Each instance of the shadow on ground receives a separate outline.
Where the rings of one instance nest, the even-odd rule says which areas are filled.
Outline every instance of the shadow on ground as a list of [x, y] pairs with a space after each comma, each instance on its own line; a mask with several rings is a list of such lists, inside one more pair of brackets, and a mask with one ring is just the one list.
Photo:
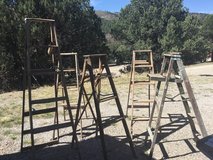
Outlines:
[[[80, 154], [80, 158], [78, 149], [75, 147], [72, 148], [70, 144], [66, 143], [62, 143], [55, 146], [48, 147], [41, 149], [40, 149], [33, 151], [28, 151], [21, 153], [21, 152], [4, 155], [0, 155], [0, 160], [80, 160], [78, 159], [85, 160], [102, 160], [103, 158], [102, 150], [99, 138], [93, 138], [85, 140], [79, 142]], [[126, 144], [125, 139], [122, 139], [105, 135], [105, 141], [106, 143], [108, 160], [132, 160], [134, 159], [131, 151], [129, 146]], [[146, 155], [143, 152], [140, 147], [136, 147], [135, 149], [137, 153], [137, 158], [135, 159], [141, 159], [145, 160], [148, 159]]]

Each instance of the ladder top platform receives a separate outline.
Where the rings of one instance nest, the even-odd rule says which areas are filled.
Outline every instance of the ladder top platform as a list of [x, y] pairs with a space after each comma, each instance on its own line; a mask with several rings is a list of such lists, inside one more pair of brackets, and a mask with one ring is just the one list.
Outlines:
[[89, 55], [85, 55], [83, 56], [84, 58], [95, 57], [99, 57], [108, 56], [105, 54], [93, 54]]
[[165, 57], [176, 57], [181, 58], [182, 53], [180, 52], [169, 52], [168, 54], [164, 54]]
[[152, 52], [152, 50], [133, 50], [133, 53], [137, 53], [140, 52], [138, 53], [142, 52], [140, 53], [144, 52], [142, 53], [146, 52], [144, 53], [148, 52]]
[[48, 19], [36, 18], [25, 18], [25, 22], [31, 21], [32, 22], [54, 22], [56, 21], [52, 19]]
[[64, 56], [77, 55], [77, 53], [76, 52], [72, 52], [70, 53], [60, 53], [60, 55]]

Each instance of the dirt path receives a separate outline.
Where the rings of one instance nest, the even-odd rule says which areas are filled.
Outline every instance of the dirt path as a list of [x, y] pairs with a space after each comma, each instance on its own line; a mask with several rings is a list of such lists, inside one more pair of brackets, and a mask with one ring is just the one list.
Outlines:
[[[0, 160], [29, 160], [33, 159], [40, 160], [46, 159], [57, 160], [75, 160], [79, 159], [77, 149], [71, 149], [69, 143], [71, 139], [70, 135], [61, 137], [59, 145], [32, 152], [20, 153], [20, 122], [16, 118], [14, 121], [15, 112], [18, 112], [20, 118], [21, 113], [21, 104], [22, 92], [9, 92], [11, 93], [0, 94], [0, 120], [2, 125], [0, 127]], [[196, 146], [191, 133], [190, 129], [182, 104], [178, 102], [174, 102], [170, 103], [166, 103], [165, 106], [161, 123], [166, 132], [160, 134], [158, 143], [153, 154], [156, 159], [168, 159], [183, 160], [194, 159], [192, 160], [208, 159]], [[213, 108], [213, 63], [206, 63], [186, 67], [196, 99], [202, 115], [208, 134], [213, 134], [212, 118]], [[108, 155], [109, 160], [129, 160], [133, 159], [132, 155], [127, 142], [125, 140], [125, 133], [121, 122], [119, 121], [118, 112], [114, 100], [101, 104], [101, 112], [104, 124], [104, 128]], [[82, 141], [79, 134], [79, 144], [82, 160], [102, 160], [101, 148], [99, 139], [95, 138], [95, 126], [90, 113], [88, 113], [90, 118], [83, 121], [83, 135], [85, 136]], [[135, 148], [139, 160], [148, 158], [145, 154], [150, 144], [149, 142], [146, 147], [144, 144], [145, 135], [148, 121], [139, 121], [134, 124], [134, 132], [135, 136], [134, 140]], [[124, 112], [126, 111], [127, 96], [129, 79], [127, 74], [122, 74], [118, 71], [126, 66], [115, 66], [110, 69], [115, 76], [114, 80]], [[48, 133], [48, 135], [41, 135], [35, 139], [39, 142], [48, 141], [51, 137], [53, 133]], [[147, 116], [147, 110], [141, 109], [143, 110], [134, 110], [135, 114]], [[169, 89], [169, 96], [174, 94], [178, 91], [172, 84]], [[52, 119], [40, 119], [40, 123], [52, 122]], [[61, 134], [69, 133], [71, 129], [61, 130]], [[3, 111], [7, 113], [9, 117], [4, 117], [1, 112]], [[2, 122], [10, 122], [8, 126]], [[127, 120], [128, 125], [130, 125], [129, 117]], [[39, 89], [43, 91], [45, 87]]]

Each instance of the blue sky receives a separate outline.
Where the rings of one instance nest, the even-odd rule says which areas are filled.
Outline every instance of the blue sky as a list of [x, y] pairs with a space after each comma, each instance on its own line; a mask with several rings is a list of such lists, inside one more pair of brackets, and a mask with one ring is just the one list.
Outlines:
[[[119, 12], [121, 8], [123, 8], [128, 4], [130, 3], [130, 0], [90, 0], [91, 5], [96, 9], [94, 10], [99, 10], [115, 12]], [[208, 13], [213, 14], [213, 0], [184, 0], [184, 7], [188, 8], [189, 10], [189, 12]]]

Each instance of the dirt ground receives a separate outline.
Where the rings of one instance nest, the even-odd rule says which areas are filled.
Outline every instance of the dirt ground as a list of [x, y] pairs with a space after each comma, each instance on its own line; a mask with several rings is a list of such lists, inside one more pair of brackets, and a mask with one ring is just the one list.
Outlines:
[[[1, 122], [0, 131], [0, 160], [28, 160], [32, 159], [41, 160], [76, 160], [81, 158], [83, 160], [102, 160], [103, 158], [100, 139], [95, 137], [95, 125], [89, 110], [87, 119], [85, 115], [82, 122], [83, 128], [83, 138], [81, 137], [79, 127], [78, 128], [79, 149], [76, 148], [76, 144], [73, 149], [70, 144], [72, 138], [71, 134], [72, 128], [61, 129], [60, 134], [60, 144], [33, 151], [20, 153], [21, 108], [22, 100], [22, 92], [18, 91], [0, 94], [0, 118]], [[155, 148], [153, 156], [154, 159], [169, 159], [186, 160], [190, 159], [197, 160], [210, 159], [196, 147], [184, 109], [183, 104], [177, 101], [165, 103], [161, 124], [162, 130], [158, 137], [158, 143]], [[145, 145], [144, 143], [148, 121], [136, 121], [133, 127], [134, 133], [133, 143], [134, 142], [137, 158], [133, 158], [131, 151], [127, 142], [126, 142], [124, 129], [120, 120], [117, 108], [113, 100], [102, 103], [100, 107], [103, 122], [108, 160], [119, 160], [148, 159], [147, 152], [150, 146], [150, 141]], [[189, 77], [198, 105], [206, 128], [209, 135], [213, 134], [212, 116], [213, 112], [213, 65], [212, 61], [207, 63], [199, 64], [186, 67], [186, 71]], [[126, 109], [128, 89], [128, 81], [127, 81], [129, 74], [122, 74], [118, 71], [126, 66], [116, 66], [110, 68], [110, 69], [114, 76], [114, 81], [117, 89], [124, 113], [126, 113]], [[6, 117], [1, 115], [1, 111], [7, 111], [8, 108], [13, 111], [16, 107], [20, 118], [14, 120], [12, 112], [7, 112], [12, 115], [10, 117], [10, 123], [16, 125], [6, 125], [3, 120], [7, 121]], [[41, 135], [40, 134], [35, 138], [37, 143], [48, 142], [52, 136], [52, 132], [48, 132], [47, 134]], [[148, 117], [148, 109], [137, 109], [133, 111], [137, 115]], [[175, 85], [171, 84], [168, 90], [168, 96], [177, 95], [177, 90]], [[54, 121], [49, 117], [41, 118], [35, 125], [45, 124], [49, 121]], [[126, 119], [129, 126], [130, 126], [130, 119], [128, 116]], [[30, 144], [29, 140], [25, 140], [24, 142], [29, 145]], [[63, 122], [63, 116], [59, 119]], [[45, 87], [40, 89], [45, 90]]]

